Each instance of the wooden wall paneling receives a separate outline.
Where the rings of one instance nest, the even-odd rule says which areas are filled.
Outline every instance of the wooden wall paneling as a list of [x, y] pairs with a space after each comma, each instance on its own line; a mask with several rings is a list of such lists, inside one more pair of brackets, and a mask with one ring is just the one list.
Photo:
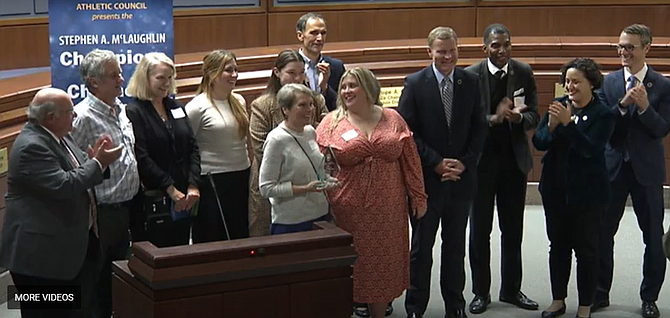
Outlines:
[[[331, 11], [321, 12], [329, 27], [328, 31], [327, 42], [356, 41], [364, 41], [400, 39], [425, 38], [431, 29], [439, 25], [450, 26], [462, 37], [474, 36], [475, 8], [457, 8], [409, 9], [382, 10]], [[300, 45], [296, 37], [295, 26], [297, 20], [303, 12], [275, 13], [268, 13], [268, 30], [269, 45], [291, 45], [296, 47]]]
[[501, 23], [507, 26], [513, 36], [576, 36], [581, 35], [604, 36], [617, 36], [625, 26], [642, 21], [652, 29], [654, 36], [670, 36], [670, 26], [667, 21], [667, 17], [670, 16], [670, 5], [603, 6], [581, 5], [577, 8], [573, 6], [554, 6], [550, 7], [542, 6], [514, 7], [505, 6], [501, 7], [489, 7], [481, 5], [492, 3], [496, 1], [483, 1], [477, 9], [477, 34], [482, 35], [484, 29], [491, 23]]
[[[174, 53], [178, 54], [205, 51], [222, 48], [230, 49], [252, 47], [267, 46], [267, 17], [265, 6], [268, 0], [261, 0], [261, 7], [251, 8], [209, 9], [194, 9], [174, 10]], [[0, 70], [14, 69], [49, 66], [48, 17], [43, 17], [6, 20], [0, 20], [0, 51]]]
[[322, 3], [312, 5], [310, 3], [290, 5], [275, 5], [273, 0], [268, 0], [268, 12], [319, 12], [323, 13], [329, 11], [356, 10], [402, 9], [413, 8], [432, 8], [455, 7], [474, 7], [479, 0], [438, 0], [421, 2], [417, 1], [394, 2], [370, 0], [366, 3], [362, 1], [357, 3], [353, 2], [345, 3], [336, 1], [325, 1], [317, 0]]
[[634, 4], [639, 5], [656, 5], [667, 4], [667, 0], [637, 0], [634, 2], [630, 0], [515, 0], [511, 1], [509, 0], [479, 0], [479, 6], [564, 6], [569, 5], [573, 6], [588, 5], [630, 5]]
[[[287, 47], [298, 47], [299, 43], [296, 37], [296, 22], [303, 13], [304, 12], [294, 12], [290, 13], [268, 13], [267, 25], [268, 29], [268, 46], [283, 45], [287, 45]], [[327, 23], [332, 26], [331, 19], [335, 17], [335, 14], [327, 12], [322, 12], [322, 14]], [[329, 29], [328, 31], [326, 40], [333, 42], [336, 36], [334, 31]]]
[[0, 25], [0, 70], [36, 67], [49, 65], [48, 23], [47, 19], [32, 20], [37, 24], [19, 25]]
[[223, 48], [228, 49], [265, 46], [267, 45], [267, 21], [265, 13], [253, 13], [249, 14], [229, 15], [199, 16], [175, 16], [174, 21], [174, 54], [206, 51]]

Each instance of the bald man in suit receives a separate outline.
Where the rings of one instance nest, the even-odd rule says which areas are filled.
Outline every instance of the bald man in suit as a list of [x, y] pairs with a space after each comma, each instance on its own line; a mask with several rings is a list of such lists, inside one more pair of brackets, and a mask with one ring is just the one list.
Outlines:
[[[108, 136], [99, 138], [94, 147], [89, 149], [89, 160], [78, 148], [69, 135], [75, 115], [71, 99], [64, 91], [53, 88], [46, 88], [37, 93], [28, 108], [28, 121], [13, 144], [9, 157], [5, 216], [0, 244], [0, 266], [8, 269], [19, 292], [23, 292], [29, 285], [48, 286], [82, 285], [82, 296], [86, 297], [97, 268], [97, 259], [99, 251], [99, 241], [96, 234], [94, 193], [90, 189], [102, 182], [106, 168], [119, 157], [121, 147], [112, 148], [111, 140]], [[95, 300], [86, 298], [81, 301], [82, 310], [75, 312], [73, 308], [52, 310], [30, 309], [28, 304], [21, 304], [21, 317], [90, 317], [89, 310]]]

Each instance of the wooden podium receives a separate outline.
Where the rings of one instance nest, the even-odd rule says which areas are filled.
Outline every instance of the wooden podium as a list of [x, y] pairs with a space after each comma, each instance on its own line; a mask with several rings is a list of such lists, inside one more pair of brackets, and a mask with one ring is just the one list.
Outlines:
[[317, 222], [313, 231], [291, 234], [279, 235], [165, 248], [158, 248], [148, 242], [133, 243], [131, 259], [114, 263], [112, 281], [114, 318], [187, 317], [210, 318], [314, 318], [350, 318], [352, 313], [352, 266], [357, 256], [353, 247], [353, 238], [350, 234], [329, 223]]

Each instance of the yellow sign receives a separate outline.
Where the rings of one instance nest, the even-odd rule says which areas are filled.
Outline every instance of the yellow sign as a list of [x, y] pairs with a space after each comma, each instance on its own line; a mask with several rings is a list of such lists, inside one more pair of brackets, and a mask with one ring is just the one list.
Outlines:
[[380, 101], [384, 107], [397, 107], [399, 100], [403, 87], [382, 87], [380, 94]]
[[555, 84], [555, 93], [554, 91], [555, 98], [561, 97], [567, 94], [562, 84], [556, 83]]
[[8, 168], [7, 148], [5, 147], [1, 149], [0, 150], [0, 174], [5, 173], [7, 172]]

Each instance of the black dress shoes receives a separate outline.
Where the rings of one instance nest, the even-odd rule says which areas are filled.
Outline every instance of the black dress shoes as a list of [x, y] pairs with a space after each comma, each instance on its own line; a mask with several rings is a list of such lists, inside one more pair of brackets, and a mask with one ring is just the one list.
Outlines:
[[423, 318], [423, 315], [414, 313], [411, 313], [407, 315], [407, 318]]
[[[371, 316], [368, 305], [364, 303], [354, 303], [354, 314], [359, 317], [366, 318], [371, 317]], [[393, 310], [392, 303], [388, 303], [387, 307], [385, 311], [385, 316], [387, 317], [393, 314], [394, 308]]]
[[465, 310], [456, 310], [450, 312], [445, 315], [445, 318], [467, 318], [467, 316], [464, 311]]
[[660, 313], [655, 301], [643, 301], [642, 304], [641, 308], [642, 312], [642, 317], [645, 318], [658, 318], [660, 315]]
[[524, 294], [520, 290], [517, 294], [509, 295], [500, 295], [499, 300], [503, 302], [511, 304], [523, 309], [530, 310], [538, 310], [539, 306], [538, 303], [530, 299]]
[[600, 299], [602, 300], [597, 300], [592, 304], [591, 308], [591, 312], [595, 312], [596, 311], [610, 306], [610, 303], [608, 299]]
[[491, 303], [491, 300], [490, 295], [485, 296], [480, 296], [476, 295], [472, 301], [469, 306], [469, 311], [474, 314], [479, 314], [483, 313], [487, 310], [487, 306]]
[[565, 305], [556, 311], [546, 311], [548, 310], [542, 311], [541, 316], [543, 318], [552, 318], [560, 316], [566, 313], [566, 307]]
[[385, 317], [387, 317], [393, 314], [394, 308], [393, 309], [392, 303], [388, 303], [387, 307], [385, 311]]

